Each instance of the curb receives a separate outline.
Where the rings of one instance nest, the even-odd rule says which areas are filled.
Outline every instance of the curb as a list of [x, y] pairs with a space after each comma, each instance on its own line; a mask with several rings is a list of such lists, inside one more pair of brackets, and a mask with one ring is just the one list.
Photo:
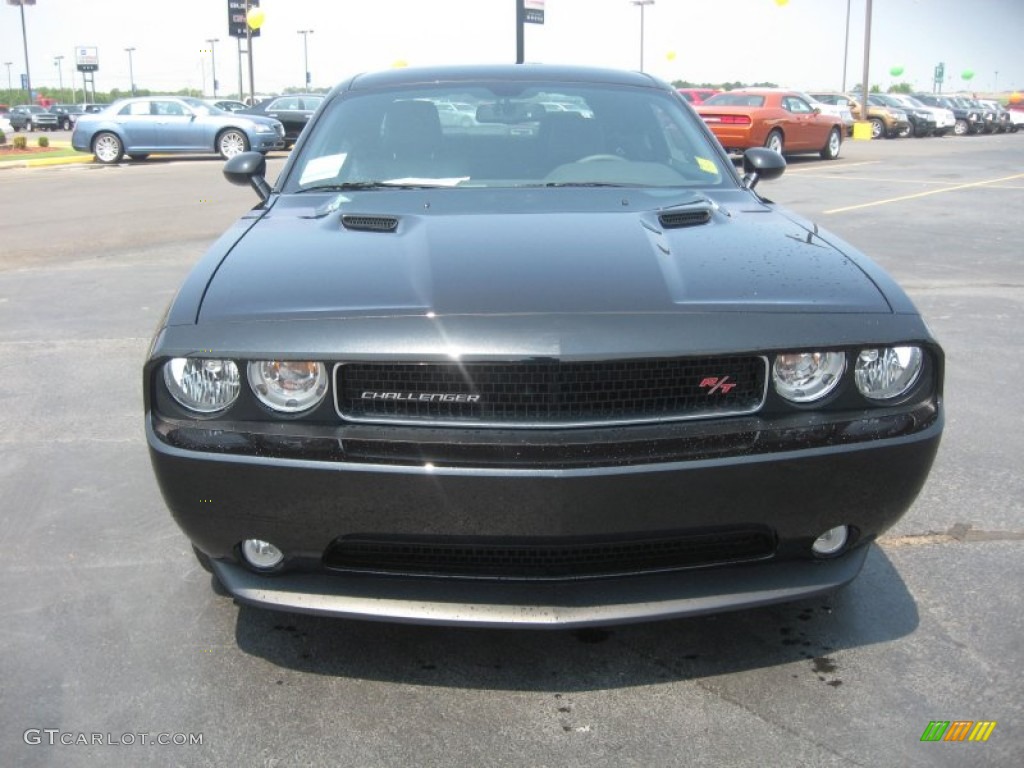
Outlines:
[[32, 159], [0, 161], [0, 170], [15, 168], [27, 168], [91, 162], [93, 159], [91, 155], [85, 155], [81, 156], [72, 156], [53, 158], [40, 158]]
[[[93, 158], [90, 153], [82, 153], [78, 155], [65, 156], [53, 158], [46, 157], [36, 158], [27, 157], [22, 159], [0, 160], [0, 170], [11, 168], [25, 168], [91, 162]], [[50, 145], [56, 149], [71, 149], [70, 141], [55, 140]]]

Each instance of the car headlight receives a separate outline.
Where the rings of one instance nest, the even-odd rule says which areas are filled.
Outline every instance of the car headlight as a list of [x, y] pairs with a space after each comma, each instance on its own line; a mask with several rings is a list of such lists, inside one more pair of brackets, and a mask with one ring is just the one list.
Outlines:
[[253, 361], [248, 364], [247, 372], [249, 383], [260, 402], [275, 411], [286, 413], [296, 413], [313, 408], [323, 400], [328, 388], [328, 378], [325, 366], [321, 362], [307, 361]]
[[861, 350], [856, 361], [854, 372], [855, 381], [859, 390], [865, 397], [876, 400], [890, 400], [907, 392], [918, 380], [923, 364], [923, 356], [921, 348], [914, 346], [875, 348]]
[[226, 409], [237, 399], [240, 389], [240, 377], [237, 365], [231, 360], [196, 358], [173, 358], [163, 365], [163, 378], [169, 392], [176, 401], [188, 410], [206, 414], [213, 413]]
[[845, 354], [841, 352], [808, 351], [787, 353], [777, 355], [773, 364], [772, 377], [776, 391], [787, 400], [797, 403], [806, 403], [821, 399], [831, 392], [838, 385], [845, 367]]
[[273, 133], [274, 129], [272, 125], [268, 125], [260, 123], [255, 125], [255, 132], [260, 133]]

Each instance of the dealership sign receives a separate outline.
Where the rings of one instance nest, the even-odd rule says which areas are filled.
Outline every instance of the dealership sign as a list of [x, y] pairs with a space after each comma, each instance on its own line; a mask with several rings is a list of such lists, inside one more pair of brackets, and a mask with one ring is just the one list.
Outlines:
[[[250, 32], [247, 22], [247, 14], [248, 10], [259, 7], [259, 0], [228, 0], [229, 24], [229, 35], [238, 38], [246, 38]], [[251, 29], [251, 37], [257, 37], [260, 35], [260, 29]]]
[[94, 72], [98, 70], [98, 48], [94, 47], [79, 46], [75, 48], [75, 58], [78, 72]]

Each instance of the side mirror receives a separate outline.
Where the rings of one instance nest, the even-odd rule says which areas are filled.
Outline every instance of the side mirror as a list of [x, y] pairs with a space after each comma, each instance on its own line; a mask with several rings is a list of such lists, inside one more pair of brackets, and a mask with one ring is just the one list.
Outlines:
[[224, 176], [232, 184], [243, 186], [251, 186], [257, 193], [262, 201], [267, 201], [272, 191], [265, 179], [266, 169], [266, 159], [263, 154], [259, 152], [250, 151], [241, 153], [227, 160], [223, 169]]
[[743, 155], [743, 166], [744, 172], [743, 185], [747, 188], [752, 190], [761, 179], [772, 180], [781, 176], [786, 168], [786, 162], [782, 155], [773, 150], [762, 147], [748, 148]]

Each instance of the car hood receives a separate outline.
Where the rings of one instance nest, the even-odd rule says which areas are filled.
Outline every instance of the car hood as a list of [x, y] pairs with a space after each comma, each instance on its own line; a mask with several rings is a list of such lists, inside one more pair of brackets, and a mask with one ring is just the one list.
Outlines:
[[[714, 200], [691, 193], [603, 189], [471, 190], [440, 189], [281, 196], [234, 244], [206, 288], [198, 319], [203, 322], [359, 316], [576, 313], [733, 312], [892, 312], [883, 294], [860, 266], [810, 227], [746, 192], [724, 193]], [[707, 223], [667, 229], [658, 213], [710, 210]], [[366, 216], [374, 226], [383, 218], [398, 221], [394, 231], [368, 231], [346, 227], [342, 216]]]

